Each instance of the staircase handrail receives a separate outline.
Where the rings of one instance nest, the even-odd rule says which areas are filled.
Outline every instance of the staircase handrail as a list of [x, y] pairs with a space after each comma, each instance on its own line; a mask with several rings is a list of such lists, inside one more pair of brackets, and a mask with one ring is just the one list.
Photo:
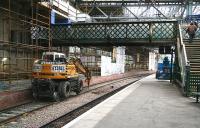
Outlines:
[[180, 40], [181, 46], [183, 50], [184, 57], [185, 59], [186, 65], [189, 64], [189, 61], [188, 61], [186, 52], [185, 45], [183, 42], [183, 38], [181, 26], [179, 23], [179, 30]]
[[187, 77], [188, 73], [188, 69], [190, 69], [190, 64], [187, 57], [185, 45], [183, 42], [183, 39], [181, 26], [180, 24], [178, 25], [179, 31], [177, 39], [177, 47], [178, 55], [179, 65], [181, 69], [181, 73], [182, 83], [181, 82], [182, 86], [182, 87], [186, 87], [188, 80], [187, 82], [188, 78], [187, 80], [188, 75]]

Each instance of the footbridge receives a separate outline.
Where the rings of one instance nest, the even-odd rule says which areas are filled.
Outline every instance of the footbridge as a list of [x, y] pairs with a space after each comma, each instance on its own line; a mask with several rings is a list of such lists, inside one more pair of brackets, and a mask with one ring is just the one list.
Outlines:
[[138, 22], [119, 22], [97, 23], [78, 23], [70, 25], [52, 25], [51, 30], [52, 30], [52, 34], [53, 44], [56, 45], [71, 45], [69, 46], [76, 45], [90, 45], [95, 46], [99, 45], [103, 46], [108, 45], [116, 45], [131, 46], [146, 45], [144, 46], [150, 45], [150, 46], [154, 45], [158, 46], [159, 45], [171, 45], [175, 43], [176, 42], [177, 32], [177, 28], [178, 24], [177, 21], [148, 21], [142, 22], [136, 21]]

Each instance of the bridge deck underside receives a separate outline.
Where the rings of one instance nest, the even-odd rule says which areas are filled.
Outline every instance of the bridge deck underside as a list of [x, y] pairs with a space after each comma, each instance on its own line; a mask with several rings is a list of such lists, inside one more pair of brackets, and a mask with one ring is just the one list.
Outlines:
[[92, 39], [88, 40], [89, 39], [81, 40], [83, 39], [79, 40], [59, 40], [53, 39], [53, 46], [80, 46], [78, 45], [83, 46], [170, 46], [175, 44], [175, 42], [174, 40], [170, 40], [152, 41], [150, 44], [149, 41], [144, 39], [145, 40], [141, 40], [125, 39], [101, 39], [95, 40], [97, 39], [91, 40]]

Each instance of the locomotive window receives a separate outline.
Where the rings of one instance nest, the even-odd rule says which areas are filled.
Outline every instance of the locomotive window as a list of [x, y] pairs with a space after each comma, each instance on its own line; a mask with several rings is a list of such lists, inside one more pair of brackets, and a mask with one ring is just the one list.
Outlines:
[[66, 59], [64, 58], [56, 58], [55, 61], [56, 62], [62, 63], [66, 63]]
[[53, 55], [44, 55], [44, 60], [47, 62], [53, 62]]
[[55, 59], [59, 58], [59, 55], [55, 55]]
[[60, 55], [60, 58], [65, 58], [65, 56], [64, 55]]

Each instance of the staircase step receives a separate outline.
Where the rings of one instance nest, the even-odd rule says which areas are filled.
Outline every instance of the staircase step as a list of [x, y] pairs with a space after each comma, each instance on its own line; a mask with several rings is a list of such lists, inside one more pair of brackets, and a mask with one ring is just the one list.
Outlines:
[[189, 55], [187, 56], [193, 56], [200, 57], [200, 54], [191, 54]]
[[195, 46], [199, 47], [200, 46], [200, 42], [196, 43], [185, 43], [185, 45], [186, 47]]
[[195, 58], [197, 59], [189, 59], [189, 61], [199, 62], [200, 60], [200, 58]]
[[200, 71], [190, 71], [190, 73], [195, 74], [196, 74], [200, 73]]
[[193, 56], [200, 55], [200, 53], [198, 52], [193, 52], [195, 53], [189, 52], [185, 52], [189, 55], [187, 56]]
[[186, 50], [199, 50], [200, 47], [186, 47]]
[[190, 71], [190, 73], [192, 73], [197, 74], [195, 73], [199, 74], [200, 72], [200, 71]]
[[197, 70], [195, 69], [200, 70], [200, 68], [198, 67], [190, 66], [191, 69], [194, 69]]
[[191, 43], [187, 42], [184, 42], [186, 46], [187, 45], [200, 45], [200, 41], [196, 41]]
[[188, 61], [193, 62], [193, 61], [200, 62], [200, 58], [190, 57], [188, 57]]
[[200, 66], [198, 66], [190, 65], [191, 68], [198, 68], [198, 70], [200, 70]]
[[189, 59], [187, 60], [200, 60], [200, 57], [190, 56], [186, 57]]
[[187, 59], [191, 62], [190, 63], [196, 64], [200, 64], [200, 62], [197, 60], [191, 59]]
[[186, 52], [188, 59], [190, 63], [190, 73], [199, 73], [200, 75], [200, 41], [199, 39], [195, 39], [191, 42], [193, 43], [189, 43], [189, 41], [187, 38], [186, 40], [184, 39], [185, 46], [186, 48]]
[[186, 51], [187, 54], [191, 56], [196, 55], [200, 55], [200, 51]]
[[[197, 38], [193, 38], [193, 40], [191, 40], [195, 42], [198, 41], [200, 40]], [[188, 42], [189, 42], [189, 39], [183, 39], [183, 41]]]
[[198, 58], [200, 58], [198, 54], [189, 54], [187, 55], [188, 59], [189, 57], [194, 58], [200, 59]]
[[186, 51], [200, 51], [200, 47], [196, 48], [192, 48], [190, 49], [191, 48], [186, 48]]
[[200, 51], [195, 50], [197, 51], [193, 50], [190, 51], [186, 50], [186, 53], [191, 54], [200, 55]]
[[200, 55], [200, 51], [187, 51], [185, 52], [191, 55]]
[[192, 69], [190, 69], [190, 73], [191, 71], [194, 72], [199, 72], [200, 70]]
[[189, 56], [193, 56], [200, 57], [200, 55], [198, 54], [193, 54], [195, 55], [191, 54], [193, 55], [187, 55]]
[[200, 59], [199, 61], [191, 60], [189, 59], [190, 64], [195, 64], [195, 65], [199, 64], [200, 66]]
[[200, 62], [194, 61], [189, 61], [191, 65], [199, 65], [200, 67]]
[[186, 47], [186, 50], [199, 50], [200, 47]]
[[200, 42], [196, 43], [185, 43], [186, 48], [188, 45], [189, 47], [192, 46], [200, 46]]
[[190, 43], [188, 42], [184, 42], [185, 46], [190, 46], [195, 45], [199, 46], [200, 45], [200, 41], [196, 42], [198, 41]]
[[198, 63], [190, 62], [190, 65], [197, 66], [199, 65], [200, 67], [200, 63]]

